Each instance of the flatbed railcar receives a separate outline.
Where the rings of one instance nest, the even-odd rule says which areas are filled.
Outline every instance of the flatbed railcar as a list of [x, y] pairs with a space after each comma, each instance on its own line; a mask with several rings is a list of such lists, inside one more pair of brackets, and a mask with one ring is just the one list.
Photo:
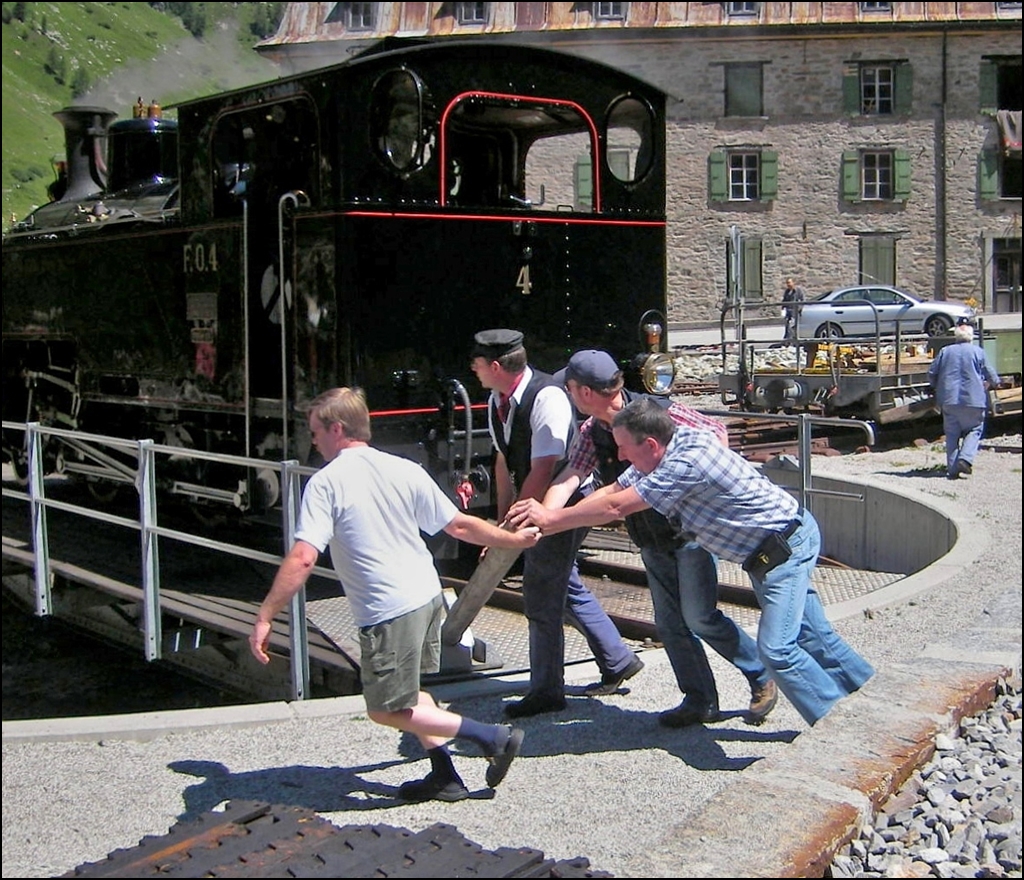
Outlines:
[[[512, 45], [387, 39], [346, 62], [161, 109], [140, 103], [131, 119], [102, 107], [68, 107], [54, 114], [65, 126], [67, 177], [53, 199], [13, 226], [3, 237], [3, 418], [263, 459], [313, 462], [304, 410], [315, 394], [339, 384], [363, 387], [374, 413], [375, 444], [418, 460], [470, 507], [488, 506], [490, 449], [484, 428], [483, 394], [468, 367], [473, 333], [492, 326], [522, 329], [533, 365], [553, 372], [576, 347], [606, 347], [635, 375], [646, 357], [666, 349], [665, 94], [623, 71], [556, 51]], [[169, 485], [195, 502], [261, 511], [277, 503], [280, 490], [273, 472], [219, 483], [216, 468], [183, 460]], [[131, 476], [132, 461], [114, 462], [85, 443], [47, 445], [47, 468], [81, 476], [98, 489]], [[3, 457], [24, 475], [26, 459], [22, 431], [3, 434]]]
[[[937, 351], [954, 341], [952, 331], [934, 337], [918, 334], [879, 335], [868, 337], [796, 339], [784, 342], [755, 338], [742, 330], [736, 343], [727, 340], [723, 329], [721, 368], [717, 379], [722, 403], [749, 412], [811, 412], [827, 416], [864, 419], [885, 425], [938, 416], [927, 372]], [[1021, 413], [1021, 327], [985, 328], [982, 315], [978, 318], [976, 343], [984, 348], [989, 361], [1001, 379], [1001, 388], [989, 390], [989, 411], [995, 416]]]

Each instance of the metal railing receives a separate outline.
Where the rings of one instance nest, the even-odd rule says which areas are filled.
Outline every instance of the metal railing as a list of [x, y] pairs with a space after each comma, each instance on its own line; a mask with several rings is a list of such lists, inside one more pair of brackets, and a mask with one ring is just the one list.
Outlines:
[[[292, 460], [276, 462], [158, 444], [148, 439], [134, 441], [45, 426], [37, 423], [2, 422], [3, 431], [24, 431], [28, 465], [26, 493], [3, 486], [3, 496], [29, 502], [33, 554], [35, 615], [44, 616], [53, 613], [51, 592], [53, 580], [47, 524], [47, 510], [59, 510], [139, 532], [141, 549], [142, 627], [145, 657], [148, 661], [162, 659], [161, 582], [158, 541], [163, 538], [278, 567], [284, 557], [159, 525], [158, 460], [162, 455], [257, 470], [271, 470], [278, 474], [282, 490], [281, 521], [285, 553], [293, 543], [301, 495], [301, 479], [317, 471]], [[135, 519], [47, 497], [45, 489], [43, 438], [92, 443], [135, 456], [138, 463], [134, 487], [138, 495], [138, 518]], [[308, 698], [310, 681], [305, 588], [294, 595], [288, 610], [292, 698], [298, 700]], [[313, 572], [334, 578], [333, 572], [317, 566]]]

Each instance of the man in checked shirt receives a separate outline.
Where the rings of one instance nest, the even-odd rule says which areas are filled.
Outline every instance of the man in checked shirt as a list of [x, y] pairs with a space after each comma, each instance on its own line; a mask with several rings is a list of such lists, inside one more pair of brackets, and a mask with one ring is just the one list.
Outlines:
[[652, 508], [694, 535], [701, 546], [722, 558], [744, 565], [761, 608], [757, 637], [758, 652], [777, 685], [810, 726], [826, 714], [837, 701], [859, 689], [875, 671], [831, 626], [811, 579], [822, 543], [818, 525], [810, 511], [802, 508], [790, 493], [770, 480], [743, 457], [722, 445], [711, 432], [680, 426], [655, 401], [641, 398], [626, 405], [611, 420], [619, 457], [631, 463], [613, 485], [602, 487], [570, 508], [550, 509], [530, 498], [513, 504], [508, 521], [514, 526], [537, 525], [545, 534], [603, 524]]
[[[624, 517], [632, 541], [640, 548], [653, 603], [656, 625], [684, 698], [679, 706], [660, 713], [659, 722], [664, 726], [677, 727], [720, 720], [718, 693], [714, 677], [703, 648], [701, 639], [741, 671], [749, 683], [752, 698], [744, 720], [751, 724], [761, 724], [777, 703], [777, 688], [759, 657], [755, 641], [717, 606], [718, 575], [716, 558], [682, 530], [651, 508]], [[595, 487], [613, 485], [630, 463], [620, 460], [610, 425], [615, 414], [640, 395], [624, 389], [622, 371], [608, 352], [595, 350], [577, 351], [555, 378], [564, 385], [578, 411], [587, 416], [569, 453], [568, 466], [546, 492], [543, 502], [545, 507], [562, 508], [575, 489], [593, 475]], [[714, 433], [723, 445], [728, 447], [728, 433], [722, 423], [678, 402], [670, 405], [665, 398], [649, 397], [666, 408], [674, 423]], [[609, 678], [586, 689], [589, 695], [615, 694], [623, 679]]]

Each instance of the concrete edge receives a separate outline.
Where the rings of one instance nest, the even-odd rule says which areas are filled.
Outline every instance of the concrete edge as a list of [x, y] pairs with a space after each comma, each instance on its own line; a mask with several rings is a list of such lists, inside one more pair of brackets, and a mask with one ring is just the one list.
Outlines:
[[[929, 644], [918, 657], [883, 669], [862, 690], [839, 702], [822, 721], [799, 735], [783, 756], [744, 769], [736, 780], [701, 807], [700, 812], [669, 829], [650, 854], [645, 876], [738, 877], [821, 877], [838, 850], [857, 835], [862, 824], [872, 821], [878, 808], [934, 754], [936, 735], [956, 731], [961, 720], [984, 709], [993, 702], [999, 681], [1006, 680], [1020, 687], [1022, 659], [1019, 621], [1022, 601], [1019, 588], [1011, 587], [980, 615], [973, 627], [944, 642]], [[965, 647], [964, 637], [990, 646], [985, 652], [971, 652]], [[1005, 621], [1013, 614], [1017, 624], [993, 628], [992, 619]]]
[[830, 473], [818, 475], [830, 479], [840, 479], [845, 483], [872, 487], [890, 494], [901, 496], [938, 512], [952, 522], [958, 536], [952, 547], [928, 566], [889, 585], [855, 598], [825, 606], [826, 614], [832, 622], [906, 601], [948, 580], [962, 571], [988, 548], [991, 542], [990, 528], [982, 521], [941, 498], [923, 498], [916, 493], [900, 491], [889, 484], [868, 478], [836, 477]]

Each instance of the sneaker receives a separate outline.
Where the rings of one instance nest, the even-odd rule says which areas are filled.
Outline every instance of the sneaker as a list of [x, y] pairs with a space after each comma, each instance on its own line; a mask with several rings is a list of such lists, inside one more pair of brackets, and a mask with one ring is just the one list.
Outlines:
[[747, 724], [758, 725], [763, 723], [776, 704], [778, 697], [778, 691], [777, 686], [773, 680], [769, 679], [764, 685], [753, 684], [751, 691], [751, 699], [746, 719]]
[[972, 464], [962, 459], [958, 459], [956, 467], [958, 474], [971, 475], [973, 471]]
[[405, 782], [398, 788], [398, 796], [404, 800], [417, 802], [434, 799], [449, 802], [461, 801], [469, 796], [469, 792], [460, 778], [442, 778], [433, 771], [423, 779]]
[[505, 715], [511, 718], [527, 717], [543, 713], [563, 711], [566, 707], [566, 702], [564, 696], [544, 696], [536, 694], [528, 693], [524, 698], [516, 702], [512, 702], [505, 705], [504, 710]]
[[510, 727], [509, 732], [509, 737], [502, 751], [498, 754], [488, 757], [489, 764], [487, 768], [485, 777], [486, 783], [490, 788], [495, 788], [505, 777], [513, 761], [519, 753], [525, 734], [521, 728]]
[[702, 706], [687, 698], [678, 706], [673, 709], [664, 711], [659, 714], [659, 724], [672, 728], [679, 728], [695, 724], [702, 724], [713, 723], [721, 720], [721, 716], [717, 705], [708, 705]]
[[585, 696], [597, 696], [615, 694], [624, 682], [635, 676], [643, 669], [645, 664], [635, 653], [633, 658], [624, 670], [618, 673], [603, 674], [601, 681], [593, 683], [585, 687], [584, 692]]

